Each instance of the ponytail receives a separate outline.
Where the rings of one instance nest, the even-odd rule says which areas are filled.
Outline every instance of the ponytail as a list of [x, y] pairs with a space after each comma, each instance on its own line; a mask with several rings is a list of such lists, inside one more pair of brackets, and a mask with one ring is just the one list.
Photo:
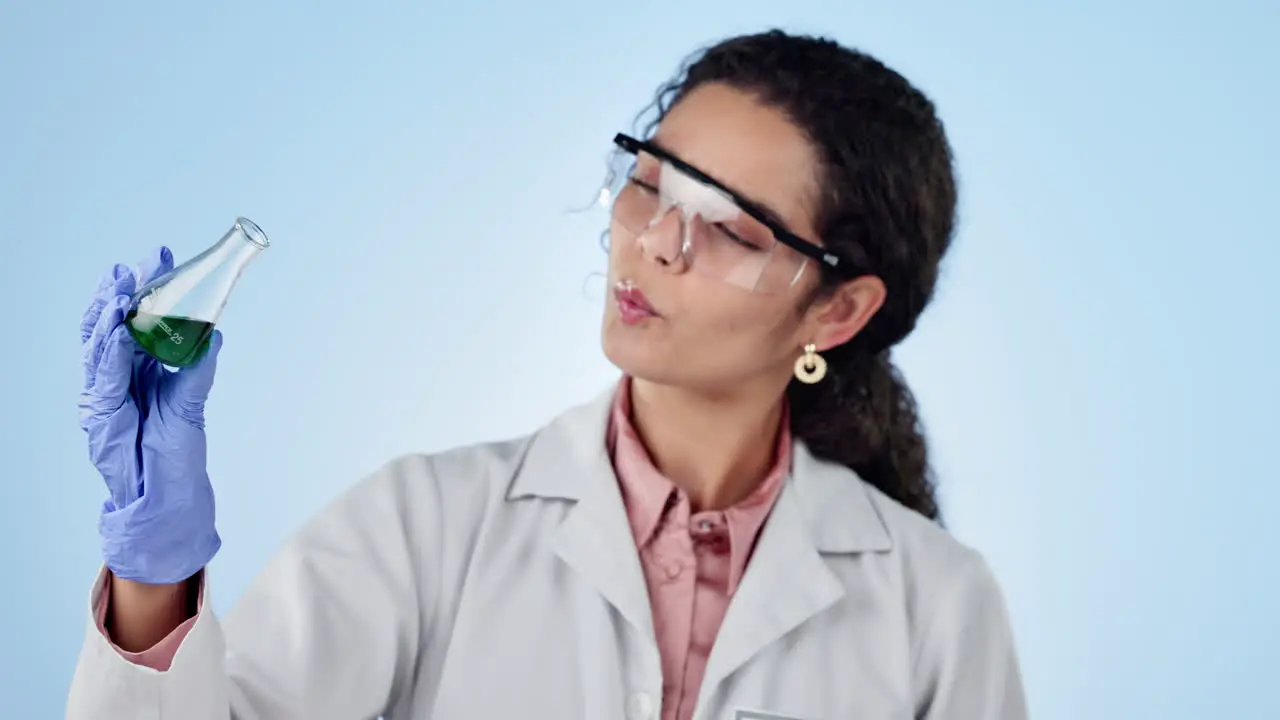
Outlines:
[[814, 385], [792, 382], [788, 392], [791, 409], [793, 435], [803, 440], [816, 457], [844, 465], [891, 498], [933, 520], [941, 522], [934, 483], [928, 463], [927, 448], [914, 397], [900, 373], [892, 363], [888, 349], [872, 355], [860, 350], [855, 342], [832, 349], [826, 356], [829, 370], [825, 379]]

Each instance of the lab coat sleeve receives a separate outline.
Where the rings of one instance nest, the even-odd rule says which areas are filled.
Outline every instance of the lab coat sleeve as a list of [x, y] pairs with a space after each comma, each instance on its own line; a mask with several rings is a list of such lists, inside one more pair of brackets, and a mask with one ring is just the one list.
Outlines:
[[952, 575], [950, 581], [937, 589], [931, 616], [920, 637], [916, 659], [917, 720], [1026, 720], [1028, 713], [1017, 653], [1003, 594], [985, 559], [972, 552]]
[[[423, 618], [431, 610], [420, 594], [419, 562], [438, 533], [422, 533], [429, 542], [416, 545], [406, 519], [409, 509], [404, 497], [407, 481], [429, 482], [426, 461], [399, 461], [384, 468], [351, 489], [303, 526], [270, 560], [224, 621], [212, 612], [206, 591], [197, 616], [165, 672], [130, 662], [113, 647], [91, 616], [69, 694], [66, 718], [70, 720], [346, 720], [383, 715], [411, 686]], [[429, 528], [438, 516], [438, 503], [420, 503], [412, 509], [414, 521]], [[417, 492], [418, 500], [435, 497], [432, 492]]]

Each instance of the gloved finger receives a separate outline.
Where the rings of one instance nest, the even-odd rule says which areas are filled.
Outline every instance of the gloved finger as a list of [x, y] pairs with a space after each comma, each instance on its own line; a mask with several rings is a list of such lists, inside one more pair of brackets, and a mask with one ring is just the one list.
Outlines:
[[[172, 379], [176, 405], [184, 410], [184, 414], [190, 413], [195, 414], [200, 413], [211, 391], [216, 370], [218, 356], [223, 344], [223, 336], [220, 330], [215, 329], [209, 339], [209, 348], [201, 358], [194, 364], [176, 371]], [[197, 415], [187, 418], [195, 422], [202, 422], [203, 418]]]
[[93, 393], [103, 408], [117, 408], [126, 401], [130, 387], [134, 355], [136, 347], [135, 342], [126, 325], [120, 323], [113, 328], [104, 342], [93, 385]]
[[123, 318], [131, 303], [128, 295], [118, 295], [107, 302], [100, 314], [88, 340], [84, 347], [85, 390], [93, 390], [96, 383], [100, 363], [107, 341], [117, 326], [121, 325]]
[[144, 285], [173, 269], [173, 255], [167, 246], [161, 246], [154, 249], [138, 266], [138, 287]]
[[120, 278], [131, 272], [128, 268], [117, 263], [101, 278], [88, 306], [82, 316], [80, 325], [81, 337], [81, 344], [88, 341], [103, 309], [118, 293], [116, 289]]

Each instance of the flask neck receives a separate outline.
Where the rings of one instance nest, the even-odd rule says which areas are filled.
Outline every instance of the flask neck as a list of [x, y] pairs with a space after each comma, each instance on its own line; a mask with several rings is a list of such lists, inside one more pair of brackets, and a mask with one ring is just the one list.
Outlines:
[[226, 235], [207, 251], [207, 263], [218, 267], [224, 272], [230, 272], [238, 276], [241, 271], [267, 247], [264, 236], [262, 240], [255, 238], [253, 233], [243, 231], [238, 223]]

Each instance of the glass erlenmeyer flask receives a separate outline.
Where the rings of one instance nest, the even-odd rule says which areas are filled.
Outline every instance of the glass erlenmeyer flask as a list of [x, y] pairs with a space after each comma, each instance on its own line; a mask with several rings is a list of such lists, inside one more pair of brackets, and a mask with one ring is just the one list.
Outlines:
[[241, 216], [219, 241], [198, 255], [142, 286], [134, 295], [126, 323], [132, 335], [142, 349], [165, 365], [176, 367], [188, 366], [199, 360], [208, 347], [210, 338], [229, 295], [244, 269], [269, 243], [267, 236], [256, 224]]

